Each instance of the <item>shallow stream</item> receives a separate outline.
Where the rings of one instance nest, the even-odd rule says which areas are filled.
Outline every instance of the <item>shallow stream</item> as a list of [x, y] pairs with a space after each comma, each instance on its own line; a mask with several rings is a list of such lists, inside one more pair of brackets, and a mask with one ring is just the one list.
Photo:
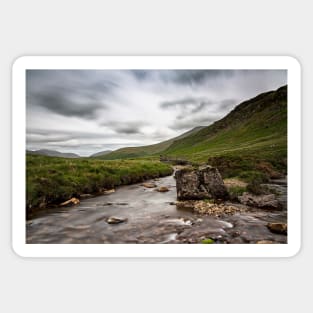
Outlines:
[[[268, 211], [257, 209], [250, 209], [246, 212], [218, 218], [177, 209], [175, 204], [176, 198], [176, 185], [173, 175], [164, 178], [148, 181], [154, 183], [158, 186], [165, 186], [169, 188], [169, 192], [159, 192], [152, 188], [147, 188], [140, 184], [131, 185], [118, 187], [114, 193], [83, 200], [78, 206], [62, 208], [54, 208], [41, 213], [26, 222], [27, 243], [49, 243], [80, 244], [88, 243], [92, 244], [109, 243], [200, 243], [202, 239], [211, 238], [217, 243], [255, 243], [261, 240], [269, 240], [275, 243], [286, 243], [288, 236], [271, 233], [265, 225], [269, 222], [287, 222], [287, 210], [273, 211]], [[279, 188], [281, 200], [286, 200], [287, 186], [283, 181], [277, 182], [272, 182], [272, 188]], [[111, 217], [126, 219], [122, 224], [108, 224], [107, 219]]]

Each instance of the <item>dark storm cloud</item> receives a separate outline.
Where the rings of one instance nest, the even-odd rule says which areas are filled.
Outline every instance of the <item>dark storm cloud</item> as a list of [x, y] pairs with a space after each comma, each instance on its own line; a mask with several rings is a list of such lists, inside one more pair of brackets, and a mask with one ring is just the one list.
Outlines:
[[234, 71], [230, 70], [179, 70], [175, 70], [177, 71], [173, 71], [173, 76], [172, 78], [175, 83], [186, 85], [201, 84], [206, 81], [212, 79], [217, 79], [217, 78], [222, 76], [227, 77], [229, 77], [233, 75]]
[[28, 103], [31, 103], [36, 106], [44, 108], [52, 112], [57, 114], [71, 117], [74, 116], [82, 118], [91, 119], [95, 117], [99, 109], [103, 108], [104, 110], [105, 106], [99, 102], [91, 98], [86, 97], [86, 95], [76, 100], [69, 95], [66, 90], [62, 90], [59, 88], [52, 88], [49, 90], [42, 94], [29, 94], [27, 98]]
[[42, 108], [57, 114], [69, 117], [77, 117], [85, 119], [92, 119], [96, 117], [99, 110], [106, 109], [107, 105], [105, 101], [114, 89], [118, 88], [118, 84], [103, 76], [101, 72], [95, 71], [94, 76], [90, 71], [80, 70], [27, 70], [27, 106], [31, 108]]
[[146, 70], [130, 70], [130, 73], [135, 76], [135, 78], [139, 80], [143, 80], [147, 79], [150, 75], [151, 72]]
[[141, 128], [146, 125], [146, 123], [141, 121], [129, 121], [121, 122], [115, 121], [117, 122], [110, 121], [106, 122], [100, 123], [101, 126], [103, 126], [107, 127], [112, 130], [116, 133], [121, 134], [142, 134], [142, 132]]
[[[195, 115], [195, 120], [198, 121], [200, 117], [197, 117], [197, 113], [202, 112], [206, 112], [209, 110], [214, 113], [221, 113], [228, 110], [230, 108], [235, 106], [237, 99], [225, 99], [217, 101], [211, 101], [204, 97], [200, 98], [185, 97], [185, 98], [169, 101], [164, 101], [159, 104], [161, 108], [166, 109], [174, 109], [179, 113], [176, 117], [177, 120], [181, 120], [190, 119], [191, 116]], [[182, 125], [185, 123], [181, 122], [181, 123], [177, 125]], [[190, 122], [187, 122], [186, 125], [190, 125]]]
[[165, 101], [160, 103], [160, 108], [167, 109], [175, 109], [175, 110], [180, 113], [175, 117], [178, 119], [183, 119], [186, 115], [195, 114], [202, 111], [206, 108], [209, 107], [215, 103], [205, 98], [199, 98], [187, 97], [185, 98], [169, 101]]
[[164, 101], [160, 103], [160, 107], [165, 109], [177, 106], [181, 107], [185, 107], [189, 105], [197, 105], [197, 106], [203, 103], [209, 104], [212, 103], [205, 98], [201, 98], [185, 97], [187, 98], [182, 98], [170, 101]]
[[136, 134], [141, 133], [140, 127], [139, 127], [136, 125], [123, 125], [123, 124], [121, 125], [114, 128], [116, 129], [114, 129], [117, 133], [128, 134]]
[[135, 78], [141, 81], [149, 79], [158, 80], [162, 81], [166, 83], [170, 83], [180, 85], [190, 85], [201, 84], [206, 81], [212, 79], [216, 79], [220, 77], [225, 77], [225, 78], [233, 76], [235, 71], [233, 70], [194, 70], [190, 69], [186, 70], [182, 69], [183, 70], [132, 70], [131, 72]]

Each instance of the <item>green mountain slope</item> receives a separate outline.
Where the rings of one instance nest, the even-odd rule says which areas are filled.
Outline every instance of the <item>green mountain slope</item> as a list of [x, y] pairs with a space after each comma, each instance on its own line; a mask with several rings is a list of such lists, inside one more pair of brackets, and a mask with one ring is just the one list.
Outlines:
[[247, 163], [247, 169], [253, 168], [252, 163], [260, 166], [266, 162], [266, 166], [272, 166], [281, 171], [286, 171], [287, 153], [287, 86], [283, 86], [277, 90], [264, 93], [240, 104], [222, 119], [196, 133], [175, 141], [162, 153], [169, 156], [189, 159], [196, 162], [208, 161], [212, 164], [223, 168], [232, 167], [231, 162], [235, 163], [239, 160], [242, 163]]
[[115, 159], [125, 159], [143, 157], [147, 157], [158, 154], [165, 150], [176, 140], [184, 138], [200, 131], [204, 126], [195, 127], [195, 128], [179, 136], [160, 143], [146, 146], [134, 147], [128, 147], [119, 149], [107, 154], [99, 156], [94, 156], [100, 159], [112, 160]]

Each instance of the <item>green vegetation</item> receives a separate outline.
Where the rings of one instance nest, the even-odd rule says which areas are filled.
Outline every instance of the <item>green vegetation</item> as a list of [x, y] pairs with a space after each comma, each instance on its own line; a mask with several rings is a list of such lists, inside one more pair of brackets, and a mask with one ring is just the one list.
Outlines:
[[213, 244], [214, 242], [214, 240], [210, 238], [206, 238], [208, 239], [204, 239], [200, 242], [203, 244]]
[[98, 193], [105, 189], [110, 189], [116, 186], [140, 182], [147, 179], [170, 175], [173, 169], [168, 165], [158, 161], [140, 160], [115, 160], [107, 161], [83, 158], [77, 159], [67, 159], [63, 158], [34, 155], [26, 155], [26, 163], [27, 197], [26, 202], [28, 210], [41, 206], [45, 206], [53, 204], [58, 204], [72, 197], [80, 197], [81, 194], [87, 194]]
[[237, 197], [242, 195], [243, 193], [247, 191], [247, 187], [237, 186], [231, 186], [227, 188], [228, 191], [231, 199], [237, 198]]

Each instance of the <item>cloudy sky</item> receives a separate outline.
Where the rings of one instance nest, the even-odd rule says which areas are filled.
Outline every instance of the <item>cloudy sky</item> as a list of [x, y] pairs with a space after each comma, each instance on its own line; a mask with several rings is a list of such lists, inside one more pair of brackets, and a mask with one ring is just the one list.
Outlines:
[[152, 144], [177, 136], [197, 126], [209, 125], [224, 116], [242, 101], [253, 97], [262, 92], [273, 90], [287, 83], [287, 72], [283, 70], [27, 70], [26, 77], [27, 99], [27, 150], [48, 149], [77, 153], [83, 157], [104, 150], [113, 150], [127, 146], [136, 146]]

